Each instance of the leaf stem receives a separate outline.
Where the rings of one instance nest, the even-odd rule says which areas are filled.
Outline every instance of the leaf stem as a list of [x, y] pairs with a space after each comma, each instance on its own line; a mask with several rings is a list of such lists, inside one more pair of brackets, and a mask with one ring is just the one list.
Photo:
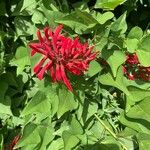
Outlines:
[[98, 116], [99, 115], [94, 114], [94, 115], [97, 119], [103, 126], [116, 140], [117, 138], [116, 134], [113, 133], [105, 124]]
[[113, 138], [114, 136], [114, 139], [120, 143], [124, 150], [128, 150], [126, 146], [120, 141], [119, 142], [118, 138], [115, 133], [112, 132], [106, 125], [98, 116], [99, 115], [95, 114], [94, 115], [96, 118], [102, 125], [112, 136]]

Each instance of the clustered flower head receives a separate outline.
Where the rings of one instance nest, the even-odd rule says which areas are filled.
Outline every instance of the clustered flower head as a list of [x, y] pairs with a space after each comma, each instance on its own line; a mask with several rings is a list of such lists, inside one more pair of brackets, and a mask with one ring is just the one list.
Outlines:
[[132, 54], [127, 54], [127, 56], [125, 64], [123, 66], [123, 70], [128, 79], [133, 80], [137, 79], [146, 81], [150, 81], [150, 65], [149, 67], [145, 67], [141, 65], [136, 54], [136, 53]]
[[63, 36], [65, 35], [61, 33], [62, 31], [63, 25], [59, 25], [54, 31], [51, 28], [47, 27], [44, 28], [44, 35], [42, 36], [40, 31], [38, 29], [37, 34], [37, 35], [39, 42], [37, 43], [30, 43], [29, 46], [32, 49], [31, 54], [32, 57], [35, 53], [39, 53], [43, 56], [39, 63], [35, 65], [34, 69], [34, 73], [35, 73], [39, 80], [42, 80], [44, 76], [45, 72], [49, 72], [52, 78], [53, 82], [60, 81], [61, 81], [67, 86], [69, 90], [73, 90], [67, 76], [67, 72], [69, 72], [76, 75], [81, 75], [85, 71], [88, 69], [90, 61], [96, 59], [97, 53], [98, 52], [92, 52], [94, 46], [90, 47], [89, 46], [87, 42], [83, 44], [79, 42], [79, 37], [74, 38], [76, 39], [72, 39], [69, 37]]

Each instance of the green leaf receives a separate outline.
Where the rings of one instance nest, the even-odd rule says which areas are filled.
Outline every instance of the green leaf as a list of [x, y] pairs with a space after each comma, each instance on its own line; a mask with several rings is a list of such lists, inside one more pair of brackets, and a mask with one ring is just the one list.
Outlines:
[[125, 125], [139, 132], [148, 133], [149, 135], [150, 131], [150, 113], [149, 109], [150, 109], [149, 101], [150, 97], [148, 97], [146, 98], [140, 102], [135, 105], [136, 106], [131, 107], [129, 111], [127, 112], [125, 116], [123, 114], [119, 120]]
[[17, 2], [17, 5], [15, 9], [12, 14], [14, 16], [31, 16], [34, 12], [35, 8], [36, 10], [37, 4], [38, 4], [36, 0], [28, 1], [30, 0], [21, 0]]
[[95, 142], [95, 144], [90, 145], [92, 146], [87, 146], [89, 147], [85, 150], [111, 150], [109, 149], [114, 150], [122, 150], [120, 146], [118, 141], [117, 141], [112, 137], [110, 136], [106, 136], [108, 137], [103, 140], [101, 138], [101, 141]]
[[82, 118], [83, 122], [85, 122], [92, 116], [96, 113], [97, 113], [98, 109], [98, 104], [96, 103], [91, 102], [86, 99], [84, 99], [84, 103], [82, 109]]
[[112, 10], [119, 5], [125, 2], [127, 0], [97, 0], [96, 5], [95, 3], [95, 8], [100, 8], [108, 10]]
[[32, 5], [35, 5], [36, 4], [36, 0], [31, 0], [33, 1], [29, 0], [23, 0], [23, 4], [22, 7], [20, 11], [21, 11]]
[[2, 81], [8, 84], [9, 85], [16, 87], [18, 87], [18, 84], [14, 75], [12, 74], [14, 73], [8, 72], [7, 73], [3, 73], [0, 77], [0, 81]]
[[114, 14], [111, 12], [106, 12], [102, 14], [98, 13], [95, 18], [100, 24], [102, 24], [106, 23], [106, 22], [114, 17]]
[[93, 15], [91, 15], [85, 11], [81, 11], [78, 9], [75, 10], [77, 16], [82, 19], [82, 22], [83, 20], [85, 24], [88, 25], [96, 23], [99, 23], [91, 16]]
[[70, 111], [76, 108], [78, 104], [77, 103], [74, 98], [74, 96], [72, 92], [68, 91], [68, 89], [62, 88], [63, 89], [59, 89], [59, 102], [57, 114], [59, 119], [65, 112], [66, 112], [70, 110]]
[[107, 28], [97, 35], [95, 39], [96, 39], [95, 49], [101, 51], [102, 51], [105, 46], [106, 46], [108, 42], [108, 38], [110, 30], [109, 26], [108, 28]]
[[53, 117], [57, 112], [59, 104], [59, 100], [58, 95], [54, 94], [55, 95], [52, 94], [50, 94], [54, 96], [51, 96], [51, 111]]
[[31, 19], [33, 23], [38, 24], [42, 24], [40, 23], [45, 24], [46, 22], [46, 20], [44, 15], [41, 11], [37, 10], [35, 10], [33, 14]]
[[51, 114], [53, 117], [56, 113], [58, 109], [59, 101], [59, 99], [57, 91], [57, 84], [49, 83], [51, 82], [48, 76], [46, 76], [44, 80], [41, 81], [37, 79], [35, 80], [38, 85], [38, 89], [44, 93], [51, 104]]
[[73, 116], [70, 124], [69, 132], [70, 132], [75, 135], [80, 134], [78, 135], [83, 134], [83, 130], [81, 125], [78, 120], [74, 117]]
[[150, 54], [150, 34], [147, 34], [149, 35], [144, 36], [141, 41], [138, 48], [140, 49], [138, 50], [144, 50], [142, 51], [149, 52]]
[[14, 22], [16, 30], [17, 37], [20, 36], [29, 36], [34, 34], [36, 29], [34, 26], [33, 22], [32, 22], [27, 18], [29, 17], [17, 16], [19, 17], [15, 17]]
[[150, 96], [150, 90], [143, 90], [139, 88], [133, 87], [135, 86], [132, 86], [128, 87], [128, 89], [131, 95], [130, 94], [129, 99], [132, 99], [132, 101], [137, 102], [138, 102], [144, 99], [145, 98]]
[[146, 67], [149, 67], [150, 65], [150, 52], [141, 50], [137, 50], [137, 53], [136, 53], [138, 57], [139, 61], [141, 64], [142, 65]]
[[1, 114], [5, 114], [12, 115], [11, 108], [11, 100], [9, 96], [6, 96], [6, 92], [8, 88], [8, 84], [6, 82], [0, 81], [0, 112]]
[[[48, 10], [45, 6], [41, 5], [40, 6], [47, 20], [50, 27], [55, 27], [57, 25], [57, 21], [55, 20], [60, 20], [63, 16], [64, 18], [64, 14], [62, 12], [58, 11], [59, 10], [55, 8], [51, 10]], [[47, 7], [51, 6], [51, 7], [55, 6], [52, 4], [52, 1], [49, 6], [48, 4]]]
[[99, 63], [95, 61], [93, 61], [89, 64], [89, 68], [87, 73], [91, 78], [93, 76], [102, 70], [102, 69]]
[[107, 61], [109, 64], [111, 68], [112, 72], [114, 76], [115, 77], [116, 77], [118, 68], [119, 68], [119, 66], [125, 62], [126, 58], [125, 54], [121, 51], [114, 51], [112, 55], [110, 55], [110, 56], [107, 60]]
[[126, 12], [118, 18], [111, 26], [111, 30], [115, 32], [118, 32], [122, 34], [125, 33], [126, 29], [127, 30], [126, 15]]
[[130, 31], [127, 37], [127, 38], [131, 39], [135, 39], [140, 40], [142, 38], [143, 34], [143, 32], [141, 28], [136, 26], [137, 27], [133, 27]]
[[132, 86], [136, 87], [140, 89], [146, 90], [150, 88], [150, 84], [147, 82], [138, 80], [134, 81], [136, 80], [129, 80], [126, 78], [124, 78], [124, 80], [127, 86]]
[[130, 53], [134, 53], [137, 49], [139, 41], [136, 39], [130, 39], [128, 38], [124, 41], [125, 43], [124, 42], [125, 46]]
[[139, 145], [139, 149], [142, 150], [146, 150], [150, 149], [150, 142], [149, 144], [150, 138], [150, 134], [143, 133], [139, 133], [137, 136], [137, 138]]
[[18, 66], [17, 69], [17, 75], [21, 74], [23, 70], [24, 70], [26, 65], [30, 65], [30, 60], [28, 50], [26, 47], [22, 47], [22, 46], [18, 48], [16, 52], [15, 57], [12, 61], [11, 64], [13, 65], [17, 65]]
[[51, 110], [50, 112], [51, 108], [51, 105], [46, 96], [43, 92], [39, 91], [38, 91], [32, 99], [27, 105], [24, 109], [21, 115], [24, 116], [31, 114], [34, 114], [38, 112], [41, 113], [50, 114]]
[[11, 115], [12, 117], [11, 105], [11, 101], [10, 97], [6, 96], [3, 102], [0, 100], [0, 113], [3, 114]]
[[60, 139], [54, 140], [52, 142], [47, 149], [48, 150], [58, 150], [63, 149], [63, 142], [62, 138], [58, 138]]
[[62, 135], [62, 136], [64, 143], [64, 150], [70, 150], [76, 146], [79, 142], [80, 141], [76, 136], [71, 134], [70, 132], [66, 131], [64, 131]]
[[43, 7], [44, 5], [45, 9], [50, 10], [55, 10], [56, 9], [57, 11], [56, 7], [55, 9], [53, 9], [56, 5], [56, 1], [52, 0], [46, 1], [48, 0], [42, 0], [43, 6], [41, 5], [39, 6]]
[[69, 27], [73, 30], [75, 30], [76, 33], [81, 34], [86, 31], [86, 30], [95, 26], [98, 22], [88, 13], [84, 11], [76, 10], [76, 11], [58, 20], [56, 20], [57, 23], [61, 23]]
[[98, 80], [99, 78], [99, 82], [105, 85], [108, 85], [113, 86], [119, 89], [125, 93], [127, 95], [129, 95], [130, 94], [126, 87], [126, 86], [123, 80], [124, 74], [123, 76], [123, 72], [121, 66], [118, 70], [116, 78], [113, 78], [112, 74], [110, 73], [104, 74], [100, 76], [99, 76]]
[[39, 134], [42, 140], [41, 144], [39, 149], [43, 150], [47, 150], [47, 146], [54, 138], [55, 137], [53, 133], [54, 133], [54, 130], [52, 126], [51, 125], [51, 119], [48, 118], [42, 122], [40, 127], [39, 125], [38, 128]]
[[28, 124], [24, 127], [23, 134], [21, 138], [17, 144], [15, 145], [15, 149], [22, 147], [26, 147], [27, 146], [28, 148], [28, 145], [32, 146], [33, 149], [40, 143], [41, 139], [40, 134], [39, 136], [39, 132], [37, 126], [37, 125], [31, 123], [29, 124]]
[[93, 126], [92, 126], [90, 130], [91, 134], [95, 136], [96, 138], [100, 139], [105, 129], [104, 128], [102, 125], [103, 124], [101, 124], [97, 121], [96, 120]]

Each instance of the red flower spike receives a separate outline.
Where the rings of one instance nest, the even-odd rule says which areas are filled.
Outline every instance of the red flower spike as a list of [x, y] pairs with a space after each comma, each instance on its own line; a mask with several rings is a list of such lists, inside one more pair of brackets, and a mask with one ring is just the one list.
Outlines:
[[126, 59], [127, 57], [125, 64], [123, 66], [123, 71], [126, 76], [129, 80], [135, 80], [135, 79], [137, 80], [150, 81], [150, 65], [149, 67], [145, 67], [141, 65], [136, 54], [136, 53], [132, 54], [127, 54]]
[[53, 82], [63, 82], [67, 87], [70, 91], [73, 91], [72, 87], [69, 81], [67, 76], [67, 72], [69, 72], [76, 75], [81, 75], [83, 72], [88, 70], [89, 64], [92, 60], [96, 59], [97, 53], [98, 52], [92, 52], [92, 51], [94, 47], [89, 47], [88, 43], [83, 44], [79, 42], [79, 36], [74, 39], [68, 38], [70, 37], [65, 37], [65, 34], [60, 33], [62, 32], [63, 25], [59, 25], [55, 30], [50, 29], [49, 27], [44, 27], [43, 37], [38, 29], [37, 34], [37, 35], [39, 42], [37, 43], [30, 43], [29, 46], [32, 50], [31, 52], [31, 56], [32, 56], [37, 53], [39, 53], [44, 56], [34, 68], [34, 72], [39, 79], [40, 80], [42, 80], [46, 72], [50, 73]]
[[128, 53], [126, 62], [132, 64], [138, 64], [139, 62], [138, 58], [136, 54], [129, 54]]

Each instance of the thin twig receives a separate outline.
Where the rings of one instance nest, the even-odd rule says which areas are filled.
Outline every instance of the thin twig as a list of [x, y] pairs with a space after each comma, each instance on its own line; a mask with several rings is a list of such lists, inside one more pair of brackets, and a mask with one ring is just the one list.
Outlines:
[[114, 136], [114, 139], [120, 143], [124, 150], [128, 150], [126, 146], [120, 141], [119, 142], [118, 138], [115, 133], [112, 132], [105, 124], [98, 116], [99, 115], [95, 114], [94, 115], [96, 118], [102, 125], [112, 136], [113, 138]]

